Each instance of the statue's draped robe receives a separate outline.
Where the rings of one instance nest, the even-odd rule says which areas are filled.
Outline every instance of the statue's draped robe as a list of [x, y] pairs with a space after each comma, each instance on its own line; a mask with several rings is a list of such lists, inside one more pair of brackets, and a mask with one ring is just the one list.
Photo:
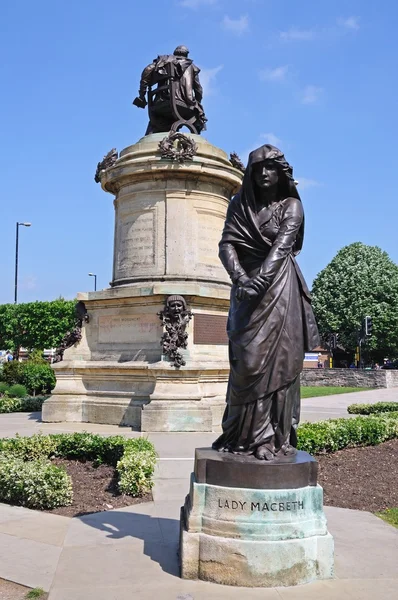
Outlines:
[[[289, 444], [296, 445], [296, 428], [299, 420], [300, 402], [300, 390], [299, 375], [303, 366], [304, 352], [319, 346], [319, 335], [310, 302], [310, 295], [294, 256], [301, 249], [304, 227], [304, 218], [302, 205], [293, 181], [289, 185], [291, 195], [282, 199], [264, 211], [257, 213], [256, 209], [254, 185], [252, 181], [252, 164], [265, 160], [267, 151], [263, 147], [251, 154], [241, 190], [230, 202], [220, 246], [220, 257], [233, 282], [227, 329], [229, 340], [230, 375], [227, 393], [227, 405], [223, 421], [223, 433], [212, 447], [253, 454], [259, 446], [266, 446], [273, 454]], [[236, 300], [236, 292], [240, 277], [244, 275], [252, 277], [260, 272], [267, 281], [267, 291], [253, 299]]]

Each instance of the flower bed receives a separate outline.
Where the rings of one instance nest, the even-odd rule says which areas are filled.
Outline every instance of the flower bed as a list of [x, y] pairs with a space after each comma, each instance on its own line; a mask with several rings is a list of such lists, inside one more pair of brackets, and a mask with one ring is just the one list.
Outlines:
[[98, 465], [103, 463], [115, 467], [118, 479], [118, 488], [120, 492], [134, 497], [142, 496], [150, 491], [153, 485], [153, 475], [156, 463], [157, 455], [153, 444], [144, 438], [127, 439], [121, 436], [105, 437], [88, 433], [75, 433], [71, 434], [40, 435], [0, 439], [0, 501], [38, 509], [50, 509], [71, 504], [73, 497], [71, 479], [63, 467], [52, 464], [51, 459], [57, 457], [71, 460], [92, 461]]

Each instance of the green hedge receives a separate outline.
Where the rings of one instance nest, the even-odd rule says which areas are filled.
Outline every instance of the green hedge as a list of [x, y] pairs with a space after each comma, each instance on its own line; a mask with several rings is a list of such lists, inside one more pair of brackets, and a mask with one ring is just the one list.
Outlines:
[[72, 500], [70, 479], [65, 470], [55, 466], [48, 460], [52, 457], [61, 457], [69, 459], [94, 461], [98, 464], [105, 463], [115, 467], [118, 474], [120, 492], [128, 495], [139, 496], [150, 491], [153, 485], [153, 476], [156, 464], [157, 455], [153, 444], [144, 438], [127, 439], [121, 436], [104, 437], [88, 433], [37, 435], [29, 437], [0, 438], [0, 501], [8, 502], [31, 508], [49, 509], [69, 504]]
[[49, 509], [72, 504], [73, 495], [71, 479], [64, 469], [57, 467], [47, 460], [24, 461], [23, 459], [3, 454], [0, 458], [0, 501], [22, 506], [33, 509]]
[[353, 418], [343, 418], [317, 422], [318, 423], [303, 423], [298, 429], [298, 449], [303, 450], [311, 454], [328, 453], [348, 447], [375, 445], [398, 437], [398, 412], [394, 412], [368, 416], [360, 416]]
[[150, 491], [153, 484], [152, 478], [156, 464], [157, 454], [152, 444], [147, 440], [143, 438], [137, 438], [134, 445], [130, 444], [125, 447], [125, 453], [117, 463], [116, 467], [119, 475], [119, 489], [121, 493], [136, 496]]
[[32, 412], [41, 411], [43, 402], [47, 399], [47, 396], [40, 396], [20, 398], [15, 398], [4, 396], [0, 398], [0, 413], [27, 412]]
[[398, 402], [380, 402], [372, 404], [354, 404], [350, 405], [347, 409], [348, 413], [353, 414], [357, 414], [366, 415], [382, 413], [387, 412], [398, 412]]

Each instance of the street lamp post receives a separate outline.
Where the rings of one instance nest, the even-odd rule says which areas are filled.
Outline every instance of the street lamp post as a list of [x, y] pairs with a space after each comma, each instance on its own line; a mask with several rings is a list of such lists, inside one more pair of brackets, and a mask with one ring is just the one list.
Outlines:
[[94, 291], [98, 290], [97, 289], [97, 275], [93, 273], [88, 273], [88, 275], [94, 277]]
[[14, 301], [15, 305], [17, 303], [18, 283], [18, 253], [19, 247], [18, 249], [19, 243], [19, 226], [31, 227], [31, 223], [27, 222], [16, 222], [16, 243], [15, 264], [15, 278], [14, 297]]

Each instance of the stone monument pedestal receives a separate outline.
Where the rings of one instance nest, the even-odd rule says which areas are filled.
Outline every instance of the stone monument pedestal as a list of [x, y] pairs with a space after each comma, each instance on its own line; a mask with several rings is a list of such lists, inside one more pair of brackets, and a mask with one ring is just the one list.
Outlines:
[[181, 577], [187, 579], [200, 579], [226, 585], [256, 587], [291, 586], [333, 577], [333, 537], [328, 533], [326, 520], [323, 510], [323, 490], [317, 483], [317, 461], [306, 452], [298, 452], [294, 458], [281, 459], [274, 462], [261, 461], [253, 457], [245, 457], [218, 452], [211, 449], [196, 449], [195, 470], [192, 475], [190, 492], [181, 511], [181, 534], [180, 541]]
[[[101, 188], [115, 196], [115, 236], [112, 280], [110, 289], [78, 294], [78, 300], [84, 302], [89, 320], [82, 328], [82, 339], [79, 344], [65, 351], [63, 361], [54, 365], [57, 381], [53, 394], [43, 405], [43, 422], [71, 421], [126, 425], [142, 431], [218, 431], [224, 409], [229, 369], [226, 325], [229, 306], [230, 280], [218, 258], [218, 246], [230, 197], [240, 186], [243, 174], [233, 167], [225, 153], [197, 135], [188, 135], [197, 148], [193, 158], [182, 163], [165, 158], [160, 153], [159, 144], [167, 134], [153, 134], [122, 150], [114, 165], [101, 172]], [[182, 295], [193, 315], [187, 327], [187, 348], [181, 350], [186, 364], [178, 369], [162, 354], [161, 340], [164, 329], [158, 313], [163, 310], [168, 295]]]

